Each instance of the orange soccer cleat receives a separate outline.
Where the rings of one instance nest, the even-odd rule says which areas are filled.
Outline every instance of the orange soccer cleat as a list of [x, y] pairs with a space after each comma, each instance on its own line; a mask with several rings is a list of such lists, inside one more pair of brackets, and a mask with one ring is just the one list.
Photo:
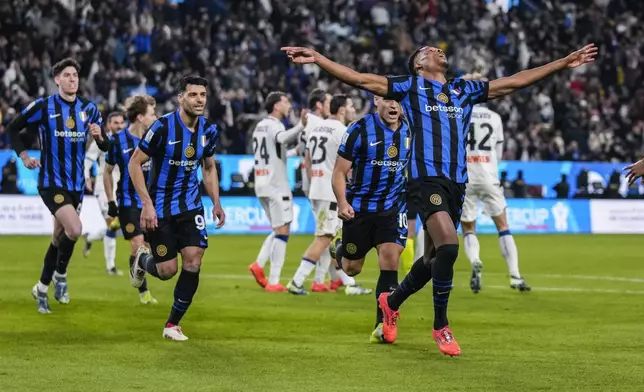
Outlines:
[[264, 270], [263, 268], [259, 266], [257, 262], [253, 262], [249, 267], [249, 270], [255, 279], [258, 284], [264, 289], [267, 285], [267, 280], [264, 274]]
[[399, 310], [392, 310], [389, 306], [387, 299], [390, 293], [381, 293], [378, 299], [378, 304], [383, 313], [383, 336], [384, 340], [388, 343], [394, 343], [397, 337], [397, 322], [400, 316]]
[[336, 291], [343, 286], [342, 280], [340, 279], [336, 279], [338, 280], [330, 281], [330, 291]]
[[314, 292], [324, 293], [325, 292], [333, 292], [336, 290], [332, 290], [324, 283], [320, 283], [314, 282], [311, 287], [311, 291]]
[[270, 285], [270, 284], [265, 286], [265, 291], [268, 292], [288, 292], [287, 288], [282, 285], [283, 284], [278, 283], [276, 284]]
[[458, 344], [454, 338], [451, 330], [448, 325], [439, 330], [433, 330], [432, 334], [433, 338], [436, 342], [439, 349], [443, 354], [451, 356], [461, 356], [461, 350]]

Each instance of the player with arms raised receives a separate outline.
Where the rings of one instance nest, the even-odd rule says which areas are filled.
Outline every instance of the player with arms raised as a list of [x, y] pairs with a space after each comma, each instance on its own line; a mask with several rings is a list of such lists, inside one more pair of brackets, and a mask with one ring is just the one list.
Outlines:
[[[271, 224], [273, 231], [264, 242], [257, 261], [249, 266], [249, 270], [260, 286], [264, 288], [266, 292], [286, 292], [287, 290], [279, 281], [286, 254], [286, 249], [290, 231], [290, 224], [293, 219], [293, 205], [292, 194], [288, 180], [286, 169], [287, 159], [287, 145], [296, 144], [301, 133], [307, 124], [307, 115], [302, 111], [301, 123], [290, 129], [286, 130], [282, 122], [288, 115], [292, 108], [289, 98], [282, 92], [272, 92], [266, 97], [265, 108], [269, 115], [257, 124], [252, 136], [255, 161], [254, 169], [255, 179], [255, 192]], [[268, 252], [271, 264], [268, 282], [264, 274], [264, 265], [258, 264], [267, 260], [260, 255]]]
[[[303, 256], [301, 263], [292, 281], [286, 286], [290, 293], [298, 295], [304, 295], [309, 293], [303, 287], [304, 281], [312, 271], [319, 259], [320, 270], [328, 270], [331, 260], [328, 248], [333, 237], [340, 228], [341, 222], [338, 216], [337, 200], [333, 192], [331, 181], [334, 166], [338, 157], [337, 152], [349, 123], [355, 120], [355, 108], [351, 99], [345, 95], [336, 95], [331, 98], [330, 109], [330, 117], [321, 123], [308, 134], [307, 159], [310, 164], [311, 179], [309, 196], [316, 221], [315, 237]], [[356, 285], [355, 280], [340, 269], [339, 274], [343, 283], [346, 287], [345, 292], [349, 295], [369, 294], [371, 291]], [[327, 292], [331, 290], [322, 282], [314, 282], [311, 291], [316, 292]]]
[[[506, 261], [510, 276], [510, 287], [522, 291], [530, 291], [530, 287], [520, 275], [518, 263], [518, 253], [516, 245], [507, 222], [506, 210], [507, 204], [498, 177], [498, 163], [502, 157], [504, 136], [502, 120], [499, 114], [491, 110], [484, 104], [474, 105], [467, 143], [467, 166], [469, 179], [466, 189], [461, 220], [465, 252], [472, 265], [472, 271], [470, 286], [472, 292], [477, 293], [482, 289], [481, 273], [483, 266], [480, 256], [480, 247], [476, 232], [476, 221], [479, 199], [482, 203], [484, 214], [492, 218], [497, 228], [501, 252]], [[462, 76], [468, 80], [484, 80], [479, 74]]]
[[[103, 179], [107, 198], [107, 215], [112, 219], [118, 218], [121, 224], [121, 230], [125, 239], [130, 241], [130, 248], [129, 267], [133, 265], [138, 249], [144, 245], [144, 237], [140, 224], [141, 211], [143, 204], [135, 189], [128, 171], [128, 163], [145, 132], [156, 120], [155, 108], [156, 102], [153, 97], [146, 95], [137, 95], [127, 99], [125, 103], [125, 110], [130, 126], [113, 136], [111, 145], [106, 157]], [[138, 289], [140, 302], [144, 304], [157, 304], [156, 300], [148, 289], [146, 279]], [[150, 161], [143, 164], [142, 169], [147, 183], [150, 167]], [[116, 192], [114, 192], [114, 179], [115, 167], [120, 174], [118, 181]]]
[[503, 96], [530, 85], [556, 72], [593, 61], [598, 49], [591, 44], [561, 59], [540, 67], [518, 73], [512, 76], [488, 82], [468, 81], [459, 78], [447, 80], [448, 60], [441, 49], [425, 46], [415, 51], [409, 59], [408, 68], [410, 75], [386, 77], [372, 74], [361, 73], [333, 62], [312, 49], [297, 47], [286, 47], [282, 48], [293, 62], [300, 63], [315, 63], [331, 75], [345, 83], [400, 102], [410, 123], [414, 136], [411, 157], [411, 181], [417, 182], [420, 190], [416, 196], [423, 199], [420, 214], [426, 233], [424, 258], [414, 263], [410, 272], [391, 295], [382, 294], [379, 301], [384, 313], [383, 332], [388, 342], [395, 338], [399, 307], [410, 295], [419, 290], [433, 277], [434, 317], [433, 337], [442, 353], [449, 355], [460, 355], [461, 351], [450, 329], [447, 317], [448, 300], [452, 286], [453, 266], [458, 255], [458, 237], [456, 229], [460, 218], [467, 176], [465, 141], [469, 127], [472, 108], [475, 104]]
[[[207, 231], [197, 170], [202, 166], [204, 187], [213, 204], [213, 219], [218, 220], [217, 229], [225, 224], [225, 213], [220, 204], [218, 179], [214, 157], [218, 132], [216, 126], [203, 116], [207, 101], [207, 80], [197, 76], [185, 76], [180, 79], [178, 99], [181, 109], [165, 115], [153, 123], [130, 159], [128, 169], [132, 182], [143, 205], [141, 213], [141, 229], [147, 232], [151, 250], [144, 246], [139, 248], [130, 271], [131, 284], [135, 287], [141, 287], [144, 282], [146, 272], [162, 280], [171, 279], [178, 271], [178, 251], [182, 257], [181, 272], [174, 289], [174, 302], [163, 332], [163, 338], [179, 341], [189, 340], [181, 330], [179, 323], [191, 304], [199, 283], [199, 274], [204, 252], [208, 245]], [[148, 192], [142, 167], [150, 158], [152, 167], [149, 181], [150, 187]]]
[[[47, 293], [49, 285], [54, 278], [54, 298], [62, 304], [67, 304], [70, 300], [68, 291], [67, 270], [76, 242], [82, 233], [82, 224], [79, 216], [85, 188], [84, 163], [88, 136], [93, 137], [101, 151], [108, 151], [109, 139], [101, 127], [102, 121], [101, 114], [94, 103], [78, 96], [80, 64], [68, 57], [52, 66], [52, 73], [59, 92], [49, 97], [37, 99], [24, 109], [7, 127], [11, 145], [27, 169], [40, 168], [38, 183], [38, 191], [44, 203], [55, 218], [52, 239], [44, 259], [44, 264], [39, 282], [32, 288], [32, 296], [38, 301], [38, 311], [44, 314], [51, 313]], [[29, 125], [33, 125], [28, 129], [38, 129], [41, 143], [41, 160], [29, 157], [21, 138], [20, 131]]]

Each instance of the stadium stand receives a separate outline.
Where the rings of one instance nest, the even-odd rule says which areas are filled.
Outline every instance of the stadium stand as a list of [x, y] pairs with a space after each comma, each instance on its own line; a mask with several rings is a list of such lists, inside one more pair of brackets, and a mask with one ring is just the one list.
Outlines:
[[262, 97], [273, 88], [289, 92], [298, 108], [305, 104], [307, 94], [313, 87], [324, 87], [333, 92], [342, 90], [365, 101], [369, 98], [330, 79], [313, 66], [293, 67], [278, 49], [285, 44], [312, 45], [334, 59], [364, 71], [383, 73], [404, 73], [407, 56], [420, 44], [440, 45], [449, 55], [454, 76], [478, 70], [493, 79], [561, 57], [586, 42], [595, 42], [601, 49], [597, 63], [552, 78], [533, 88], [490, 104], [505, 118], [507, 142], [504, 159], [516, 160], [632, 161], [643, 155], [644, 99], [642, 64], [644, 33], [644, 3], [625, 0], [528, 0], [506, 12], [496, 2], [451, 0], [400, 0], [395, 2], [371, 0], [257, 0], [239, 1], [205, 0], [195, 1], [104, 0], [94, 1], [14, 0], [0, 3], [0, 148], [8, 148], [4, 125], [34, 97], [51, 94], [56, 90], [49, 76], [51, 63], [70, 54], [83, 64], [81, 94], [99, 103], [104, 113], [116, 109], [126, 96], [143, 90], [156, 96], [160, 112], [173, 109], [174, 84], [180, 74], [197, 73], [207, 76], [213, 86], [208, 115], [224, 130], [218, 153], [247, 154], [250, 129], [261, 115]]

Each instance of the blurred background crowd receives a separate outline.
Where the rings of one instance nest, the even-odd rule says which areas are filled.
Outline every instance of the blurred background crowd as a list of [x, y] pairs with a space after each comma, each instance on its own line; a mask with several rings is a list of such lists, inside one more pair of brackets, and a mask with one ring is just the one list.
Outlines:
[[240, 154], [249, 153], [249, 135], [262, 113], [262, 99], [270, 90], [284, 90], [293, 98], [295, 109], [305, 106], [308, 93], [317, 86], [333, 92], [345, 91], [355, 97], [359, 108], [369, 104], [370, 96], [333, 81], [315, 66], [293, 67], [279, 50], [282, 45], [307, 45], [340, 62], [364, 71], [385, 74], [405, 74], [407, 57], [417, 46], [429, 44], [443, 48], [448, 55], [453, 76], [477, 70], [494, 79], [554, 60], [592, 41], [601, 48], [596, 63], [555, 76], [537, 86], [489, 104], [505, 119], [506, 142], [504, 159], [518, 160], [633, 161], [643, 154], [644, 110], [643, 64], [644, 44], [644, 2], [629, 0], [278, 0], [9, 0], [0, 2], [0, 148], [8, 148], [4, 126], [35, 97], [52, 94], [57, 90], [50, 77], [51, 64], [68, 55], [82, 63], [81, 95], [96, 101], [104, 112], [115, 111], [127, 96], [143, 91], [156, 97], [160, 114], [171, 110], [176, 106], [174, 86], [180, 74], [197, 73], [208, 77], [212, 87], [208, 113], [222, 131], [219, 153]]

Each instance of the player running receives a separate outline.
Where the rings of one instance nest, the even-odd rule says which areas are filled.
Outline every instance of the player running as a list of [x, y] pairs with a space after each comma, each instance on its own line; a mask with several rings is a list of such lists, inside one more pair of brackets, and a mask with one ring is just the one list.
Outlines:
[[[178, 325], [189, 307], [199, 284], [199, 273], [205, 249], [209, 247], [200, 186], [197, 171], [203, 162], [203, 185], [213, 204], [213, 218], [218, 221], [217, 229], [225, 224], [225, 213], [220, 204], [218, 179], [214, 157], [218, 132], [216, 126], [203, 116], [207, 101], [208, 80], [197, 76], [185, 76], [180, 79], [178, 99], [181, 109], [165, 115], [153, 123], [130, 158], [128, 169], [133, 184], [142, 203], [140, 228], [147, 233], [152, 252], [145, 246], [140, 247], [130, 270], [131, 284], [138, 288], [144, 284], [146, 272], [162, 280], [170, 280], [178, 271], [177, 252], [181, 253], [182, 261], [181, 271], [174, 290], [174, 302], [163, 332], [163, 337], [171, 340], [182, 341], [188, 340]], [[146, 187], [145, 176], [142, 167], [151, 159], [150, 193]]]
[[[331, 181], [333, 170], [338, 154], [338, 149], [347, 130], [347, 125], [355, 120], [355, 108], [351, 99], [345, 95], [334, 95], [330, 104], [330, 116], [310, 132], [307, 145], [306, 160], [309, 164], [311, 179], [309, 196], [316, 221], [315, 238], [306, 251], [292, 281], [288, 283], [287, 288], [290, 293], [298, 295], [304, 295], [309, 294], [302, 285], [319, 260], [318, 270], [327, 272], [331, 263], [331, 256], [328, 249], [332, 239], [340, 228], [341, 222], [338, 216], [337, 200], [333, 192]], [[342, 283], [346, 286], [345, 293], [349, 295], [371, 294], [371, 290], [357, 286], [354, 279], [338, 268], [338, 273]], [[315, 281], [312, 286], [311, 291], [316, 292], [328, 292], [332, 290], [323, 282]]]
[[[140, 222], [141, 210], [143, 205], [139, 196], [136, 192], [128, 171], [129, 160], [147, 129], [156, 121], [155, 108], [156, 103], [153, 97], [146, 95], [139, 95], [128, 98], [125, 104], [125, 110], [130, 126], [112, 137], [112, 142], [106, 156], [106, 162], [104, 170], [104, 186], [107, 196], [107, 214], [111, 219], [120, 221], [122, 234], [126, 240], [130, 241], [130, 249], [129, 268], [133, 265], [138, 249], [144, 245], [144, 236], [141, 230]], [[144, 278], [142, 285], [138, 288], [141, 304], [156, 304], [157, 302], [147, 287], [147, 282]], [[150, 167], [150, 160], [141, 166], [147, 183]], [[115, 168], [120, 172], [116, 192], [113, 187]]]
[[[481, 275], [483, 265], [480, 259], [480, 245], [475, 232], [479, 199], [483, 205], [483, 212], [492, 218], [498, 230], [500, 248], [508, 266], [510, 277], [510, 288], [528, 292], [531, 288], [520, 275], [518, 264], [518, 253], [516, 245], [507, 222], [506, 210], [507, 204], [498, 177], [498, 163], [502, 157], [504, 136], [501, 116], [488, 108], [483, 103], [473, 107], [471, 123], [467, 141], [467, 167], [469, 178], [466, 189], [461, 220], [465, 252], [472, 265], [472, 273], [470, 283], [470, 287], [473, 293], [478, 293], [482, 287]], [[468, 75], [463, 77], [472, 80], [477, 76]]]
[[264, 242], [260, 254], [270, 254], [270, 273], [267, 281], [264, 272], [264, 266], [267, 260], [260, 256], [257, 261], [249, 266], [249, 270], [260, 286], [264, 288], [266, 292], [286, 292], [287, 290], [280, 282], [281, 271], [284, 264], [287, 244], [290, 232], [290, 224], [293, 219], [293, 204], [292, 195], [286, 171], [287, 159], [287, 145], [295, 144], [307, 124], [307, 115], [302, 111], [301, 122], [287, 131], [281, 120], [287, 117], [292, 107], [289, 98], [282, 92], [272, 92], [266, 97], [265, 108], [269, 115], [258, 123], [252, 135], [255, 163], [254, 167], [255, 181], [255, 192], [271, 224], [273, 231]]
[[399, 307], [410, 295], [419, 290], [433, 277], [434, 316], [433, 337], [442, 353], [449, 355], [460, 355], [461, 351], [450, 329], [447, 317], [448, 300], [452, 286], [453, 266], [458, 255], [458, 236], [456, 231], [462, 207], [467, 177], [465, 142], [473, 105], [506, 95], [532, 84], [556, 72], [594, 61], [598, 49], [594, 44], [590, 44], [566, 57], [543, 66], [490, 82], [468, 81], [458, 78], [447, 80], [448, 59], [440, 48], [425, 46], [415, 51], [409, 59], [408, 68], [410, 75], [386, 77], [372, 74], [359, 73], [349, 68], [333, 62], [311, 49], [295, 47], [282, 48], [293, 62], [302, 64], [315, 63], [331, 75], [345, 83], [400, 102], [410, 123], [414, 134], [411, 158], [411, 182], [416, 182], [420, 188], [418, 195], [422, 204], [421, 216], [426, 233], [424, 259], [417, 260], [410, 272], [391, 295], [381, 294], [379, 301], [385, 315], [383, 322], [383, 331], [386, 341], [395, 341]]
[[[351, 277], [361, 272], [366, 254], [373, 248], [377, 248], [380, 272], [376, 288], [376, 324], [369, 342], [374, 343], [387, 342], [382, 335], [383, 314], [378, 305], [378, 299], [381, 293], [393, 291], [398, 284], [398, 261], [407, 241], [407, 213], [405, 189], [406, 183], [404, 174], [411, 146], [411, 132], [406, 122], [402, 120], [401, 107], [396, 101], [375, 97], [376, 113], [369, 114], [351, 126], [344, 136], [338, 151], [338, 156], [333, 173], [333, 191], [337, 197], [339, 214], [344, 223], [340, 241], [335, 242], [335, 257]], [[346, 178], [351, 169], [352, 178], [347, 189]]]
[[[106, 152], [101, 152], [95, 142], [91, 141], [85, 157], [84, 166], [84, 173], [88, 190], [92, 191], [97, 198], [100, 209], [106, 222], [106, 228], [94, 233], [88, 233], [83, 236], [85, 240], [85, 245], [83, 251], [83, 256], [88, 257], [91, 250], [92, 242], [96, 241], [103, 240], [107, 274], [112, 275], [123, 276], [122, 271], [118, 270], [115, 265], [116, 245], [116, 236], [119, 225], [118, 219], [108, 216], [108, 198], [103, 178]], [[111, 137], [124, 128], [124, 115], [120, 112], [113, 112], [108, 115], [107, 119], [106, 134]], [[98, 163], [98, 169], [94, 185], [90, 177], [90, 171], [95, 162]], [[111, 185], [109, 189], [115, 189]]]
[[[48, 97], [37, 99], [25, 108], [7, 127], [11, 144], [27, 169], [39, 169], [38, 191], [44, 203], [55, 218], [52, 239], [45, 256], [40, 281], [32, 288], [32, 295], [38, 302], [38, 312], [44, 314], [51, 313], [47, 295], [49, 284], [54, 280], [54, 298], [62, 304], [67, 304], [71, 300], [68, 291], [67, 269], [76, 243], [82, 232], [82, 224], [79, 216], [85, 187], [84, 164], [88, 135], [92, 136], [101, 150], [106, 151], [109, 145], [109, 139], [101, 127], [102, 121], [101, 115], [96, 105], [92, 102], [77, 96], [80, 66], [74, 59], [67, 58], [53, 65], [52, 72], [59, 93]], [[20, 132], [23, 128], [38, 129], [41, 143], [41, 160], [30, 158], [21, 139]]]
[[300, 136], [298, 149], [301, 157], [301, 166], [302, 190], [306, 197], [309, 197], [310, 180], [309, 175], [309, 167], [307, 166], [306, 155], [308, 140], [310, 133], [321, 124], [323, 120], [329, 117], [330, 113], [330, 104], [332, 96], [322, 89], [315, 89], [309, 94], [308, 101], [308, 105], [309, 111], [307, 115], [307, 124]]

